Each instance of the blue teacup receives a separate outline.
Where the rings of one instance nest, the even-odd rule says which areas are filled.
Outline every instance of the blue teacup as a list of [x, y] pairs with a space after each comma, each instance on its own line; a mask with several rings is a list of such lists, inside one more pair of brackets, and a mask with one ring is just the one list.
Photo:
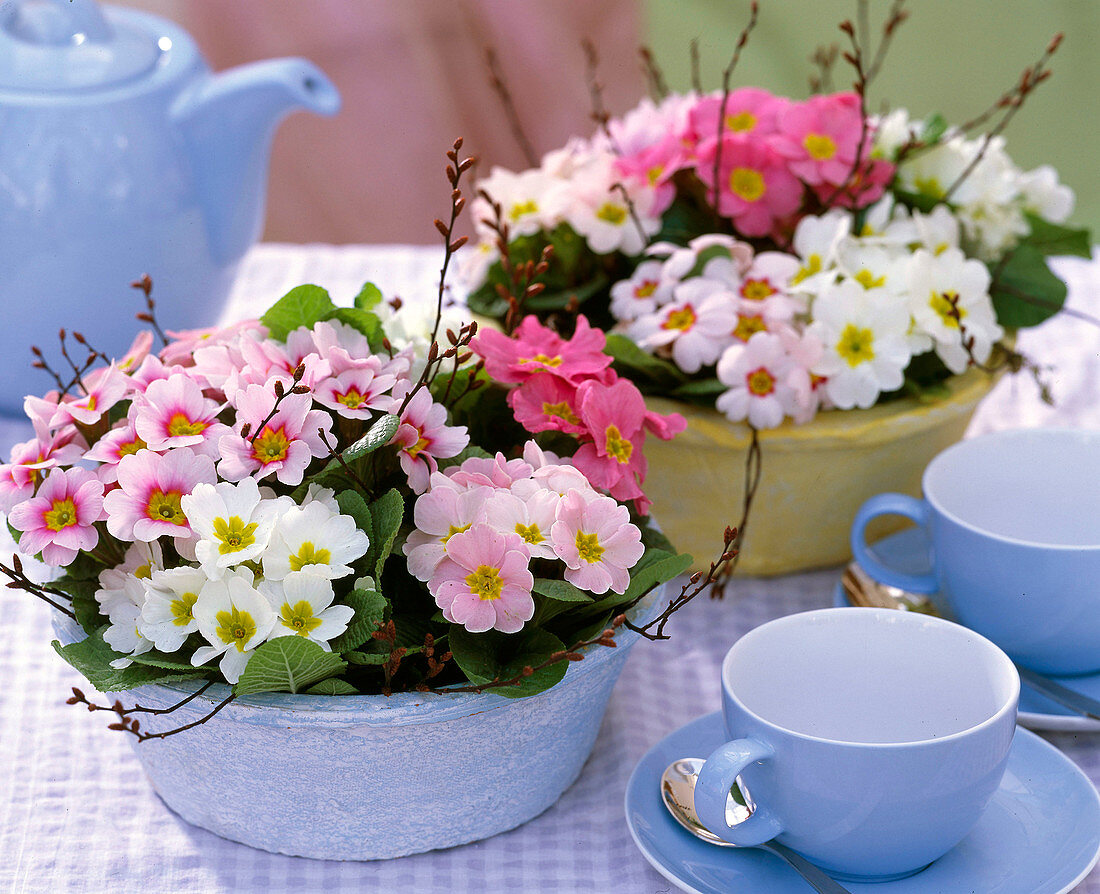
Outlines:
[[[861, 566], [878, 581], [917, 593], [941, 592], [957, 621], [991, 638], [1020, 664], [1051, 674], [1074, 674], [1100, 671], [1100, 432], [1068, 429], [1024, 429], [991, 434], [957, 443], [934, 458], [922, 476], [923, 500], [899, 494], [879, 494], [865, 503], [856, 515], [851, 534], [852, 551]], [[874, 517], [893, 514], [907, 516], [927, 531], [932, 573], [912, 574], [889, 567], [875, 557], [865, 543], [865, 527]]]
[[[840, 879], [885, 881], [912, 875], [954, 847], [977, 822], [1003, 776], [1015, 728], [1019, 678], [1009, 658], [989, 640], [966, 628], [939, 618], [887, 609], [839, 608], [797, 614], [771, 621], [749, 632], [732, 646], [722, 665], [723, 712], [729, 741], [708, 757], [695, 787], [695, 808], [709, 830], [735, 844], [749, 847], [775, 838]], [[726, 801], [735, 780], [753, 809], [748, 819], [730, 825]]]

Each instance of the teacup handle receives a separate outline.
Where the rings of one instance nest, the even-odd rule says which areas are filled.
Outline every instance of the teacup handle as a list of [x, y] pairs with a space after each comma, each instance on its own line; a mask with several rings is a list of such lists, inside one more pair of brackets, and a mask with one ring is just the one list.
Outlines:
[[699, 774], [694, 791], [696, 813], [706, 828], [725, 840], [737, 845], [749, 847], [763, 844], [783, 831], [780, 822], [758, 803], [749, 817], [733, 825], [728, 824], [726, 817], [726, 802], [738, 776], [749, 764], [771, 758], [774, 753], [769, 745], [747, 737], [728, 742], [717, 749], [708, 757]]
[[870, 552], [865, 539], [865, 529], [872, 519], [884, 515], [900, 515], [908, 518], [927, 531], [930, 512], [928, 502], [904, 494], [894, 493], [883, 493], [872, 497], [863, 504], [856, 514], [851, 530], [850, 543], [853, 554], [859, 565], [872, 577], [881, 583], [915, 593], [934, 594], [940, 589], [935, 573], [912, 574], [892, 569], [881, 562]]

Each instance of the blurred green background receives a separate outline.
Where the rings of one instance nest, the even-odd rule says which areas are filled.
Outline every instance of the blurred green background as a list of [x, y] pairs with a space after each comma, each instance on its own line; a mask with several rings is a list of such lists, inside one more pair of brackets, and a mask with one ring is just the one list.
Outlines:
[[[1094, 240], [1100, 237], [1100, 157], [1097, 152], [1097, 102], [1094, 91], [1100, 80], [1100, 3], [1095, 0], [909, 0], [909, 19], [897, 30], [880, 73], [869, 92], [869, 110], [903, 106], [918, 118], [939, 111], [952, 123], [961, 123], [984, 110], [1017, 81], [1022, 71], [1038, 59], [1052, 36], [1061, 31], [1066, 36], [1052, 63], [1053, 76], [1033, 93], [1005, 130], [1008, 154], [1024, 170], [1050, 163], [1077, 195], [1077, 207], [1070, 223], [1091, 228]], [[817, 46], [835, 44], [846, 50], [846, 39], [836, 26], [856, 14], [856, 0], [761, 0], [757, 25], [734, 73], [734, 85], [757, 85], [798, 99], [809, 95], [809, 76], [816, 70], [809, 60]], [[688, 89], [691, 84], [689, 42], [698, 37], [703, 88], [715, 89], [749, 15], [749, 0], [644, 0], [645, 35], [672, 89]], [[890, 3], [885, 0], [869, 0], [871, 30], [876, 46]], [[834, 89], [850, 89], [853, 70], [840, 58], [833, 69]]]

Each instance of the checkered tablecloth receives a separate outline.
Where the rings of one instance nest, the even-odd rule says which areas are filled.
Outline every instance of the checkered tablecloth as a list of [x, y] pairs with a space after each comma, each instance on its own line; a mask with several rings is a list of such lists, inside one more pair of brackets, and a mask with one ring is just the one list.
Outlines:
[[[741, 579], [723, 602], [701, 597], [671, 623], [672, 641], [637, 645], [614, 692], [594, 751], [577, 783], [549, 811], [517, 830], [456, 849], [370, 864], [323, 862], [266, 854], [189, 826], [168, 810], [147, 783], [125, 737], [106, 730], [104, 718], [64, 704], [69, 688], [82, 680], [51, 651], [47, 609], [23, 593], [0, 590], [0, 890], [15, 892], [139, 892], [177, 894], [200, 892], [418, 892], [657, 894], [672, 887], [644, 861], [627, 832], [622, 804], [627, 778], [640, 756], [663, 736], [696, 717], [719, 708], [718, 670], [722, 654], [741, 633], [775, 616], [830, 605], [838, 570], [766, 580]], [[226, 318], [253, 313], [290, 286], [307, 281], [327, 286], [337, 300], [349, 301], [363, 281], [370, 278], [409, 301], [433, 296], [439, 252], [401, 247], [264, 246], [257, 247], [248, 257]], [[1065, 316], [1020, 337], [1020, 348], [1059, 364], [1053, 379], [1059, 406], [1053, 410], [1038, 403], [1033, 384], [1024, 379], [1002, 382], [982, 406], [971, 431], [1054, 423], [1100, 428], [1100, 330]], [[1068, 260], [1059, 269], [1072, 282], [1071, 305], [1095, 313], [1100, 306], [1100, 264]], [[1095, 782], [1100, 782], [1100, 735], [1051, 734], [1046, 737], [1076, 761]], [[1100, 894], [1100, 869], [1077, 889]]]

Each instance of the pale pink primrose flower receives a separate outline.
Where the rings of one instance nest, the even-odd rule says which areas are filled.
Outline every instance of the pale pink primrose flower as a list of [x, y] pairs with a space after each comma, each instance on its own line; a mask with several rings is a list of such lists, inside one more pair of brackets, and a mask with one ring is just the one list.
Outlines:
[[267, 329], [257, 319], [248, 319], [223, 327], [214, 327], [186, 330], [167, 330], [166, 334], [171, 340], [159, 353], [162, 361], [167, 365], [178, 364], [189, 367], [193, 362], [193, 356], [198, 349], [210, 346], [236, 342], [239, 338], [248, 337], [262, 339], [267, 337]]
[[400, 417], [401, 422], [392, 442], [400, 447], [399, 462], [414, 493], [422, 493], [427, 489], [430, 475], [438, 469], [437, 459], [455, 456], [467, 446], [469, 439], [465, 426], [446, 426], [447, 412], [445, 407], [435, 403], [426, 388], [421, 388], [412, 396]]
[[617, 251], [633, 256], [643, 252], [649, 237], [660, 231], [661, 221], [655, 189], [647, 182], [634, 179], [624, 182], [615, 168], [615, 157], [610, 153], [577, 174], [571, 183], [573, 200], [565, 212], [565, 219], [585, 240], [595, 254], [607, 254]]
[[99, 375], [94, 383], [87, 383], [88, 392], [75, 398], [65, 398], [58, 404], [49, 424], [52, 429], [70, 422], [91, 425], [97, 423], [108, 410], [125, 397], [130, 389], [129, 379], [112, 364]]
[[494, 457], [468, 457], [460, 466], [447, 469], [444, 474], [455, 484], [466, 488], [485, 485], [497, 488], [509, 488], [515, 481], [531, 477], [533, 468], [522, 458], [507, 460], [499, 450]]
[[648, 313], [653, 313], [660, 305], [672, 300], [674, 287], [677, 281], [666, 273], [666, 266], [661, 260], [649, 259], [641, 262], [635, 269], [630, 279], [620, 281], [611, 287], [611, 311], [616, 320], [629, 321]]
[[217, 416], [221, 408], [216, 402], [205, 397], [199, 384], [183, 372], [149, 383], [144, 393], [135, 397], [133, 414], [135, 431], [150, 449], [160, 452], [178, 447], [191, 447], [197, 452], [216, 458], [218, 454], [218, 439], [230, 432], [229, 427], [218, 421]]
[[[796, 388], [790, 378], [797, 366], [778, 335], [764, 332], [756, 334], [744, 346], [738, 345], [727, 349], [717, 365], [718, 378], [728, 389], [716, 400], [716, 408], [731, 420], [736, 422], [747, 420], [755, 429], [766, 429], [778, 427], [786, 416], [793, 416], [801, 409], [800, 402], [805, 392]], [[802, 372], [808, 386], [809, 372], [803, 368]]]
[[0, 511], [7, 512], [16, 504], [30, 498], [35, 488], [49, 470], [78, 462], [84, 455], [83, 440], [77, 433], [75, 427], [67, 426], [59, 432], [52, 433], [44, 426], [36, 425], [36, 437], [13, 446], [8, 463], [0, 466]]
[[375, 363], [371, 365], [349, 366], [337, 374], [321, 380], [313, 389], [313, 397], [319, 403], [334, 410], [342, 417], [359, 419], [371, 419], [379, 412], [390, 412], [396, 402], [391, 392], [397, 380], [395, 375], [378, 375], [381, 364], [374, 357]]
[[75, 559], [79, 551], [93, 549], [98, 542], [99, 534], [94, 525], [102, 516], [104, 503], [102, 483], [89, 471], [79, 468], [64, 470], [56, 468], [49, 472], [35, 496], [13, 507], [8, 516], [9, 523], [22, 533], [18, 549], [31, 555], [40, 554], [46, 565], [67, 566]]
[[637, 344], [645, 350], [670, 356], [679, 368], [688, 373], [695, 373], [705, 366], [714, 364], [723, 351], [732, 341], [732, 334], [737, 322], [737, 296], [720, 283], [696, 277], [677, 286], [675, 301], [660, 308], [656, 314], [641, 318], [631, 325], [629, 332]]
[[165, 535], [177, 538], [177, 543], [190, 537], [192, 533], [181, 505], [182, 498], [191, 492], [197, 484], [215, 482], [214, 464], [209, 456], [197, 454], [189, 447], [180, 447], [161, 455], [146, 449], [124, 457], [117, 466], [118, 488], [107, 494], [103, 501], [108, 531], [122, 541], [140, 540], [148, 542]]
[[[313, 400], [309, 394], [287, 394], [269, 419], [277, 399], [273, 389], [253, 384], [237, 395], [237, 423], [235, 430], [219, 439], [221, 457], [217, 470], [225, 480], [238, 481], [249, 475], [258, 479], [273, 475], [283, 484], [296, 485], [301, 482], [305, 471], [314, 457], [322, 457], [328, 454], [319, 430], [331, 441], [332, 417], [324, 411], [311, 409]], [[246, 439], [240, 434], [246, 424], [251, 428]]]
[[632, 154], [618, 157], [615, 162], [616, 170], [626, 178], [632, 178], [652, 188], [653, 196], [650, 214], [657, 216], [663, 215], [675, 199], [676, 189], [672, 179], [675, 173], [688, 165], [690, 154], [681, 134], [667, 133], [663, 139]]
[[131, 455], [149, 447], [136, 432], [133, 408], [130, 415], [110, 431], [98, 439], [94, 445], [84, 454], [84, 458], [101, 463], [96, 469], [96, 474], [105, 485], [114, 484], [117, 480], [117, 466], [125, 456]]
[[414, 530], [410, 533], [403, 547], [409, 573], [421, 581], [429, 582], [436, 567], [445, 555], [447, 541], [454, 535], [470, 528], [474, 523], [486, 520], [484, 509], [487, 500], [495, 492], [492, 486], [479, 485], [463, 492], [447, 486], [434, 486], [419, 497], [414, 505]]
[[446, 554], [437, 566], [428, 586], [445, 619], [462, 625], [471, 632], [483, 632], [494, 629], [507, 633], [517, 633], [534, 614], [534, 604], [531, 592], [534, 580], [529, 567], [529, 551], [518, 534], [503, 534], [487, 524], [479, 523], [467, 530], [453, 535], [446, 544]]
[[579, 588], [598, 595], [611, 591], [622, 594], [630, 584], [629, 570], [638, 562], [645, 550], [641, 542], [639, 529], [630, 522], [628, 509], [609, 497], [602, 496], [586, 501], [581, 494], [568, 493], [562, 499], [551, 535], [556, 554], [567, 565], [564, 578]]
[[517, 534], [525, 542], [532, 557], [555, 559], [556, 555], [550, 539], [552, 526], [556, 520], [557, 509], [561, 499], [556, 493], [545, 489], [537, 489], [522, 499], [513, 492], [498, 490], [489, 496], [484, 505], [484, 520], [500, 532]]

